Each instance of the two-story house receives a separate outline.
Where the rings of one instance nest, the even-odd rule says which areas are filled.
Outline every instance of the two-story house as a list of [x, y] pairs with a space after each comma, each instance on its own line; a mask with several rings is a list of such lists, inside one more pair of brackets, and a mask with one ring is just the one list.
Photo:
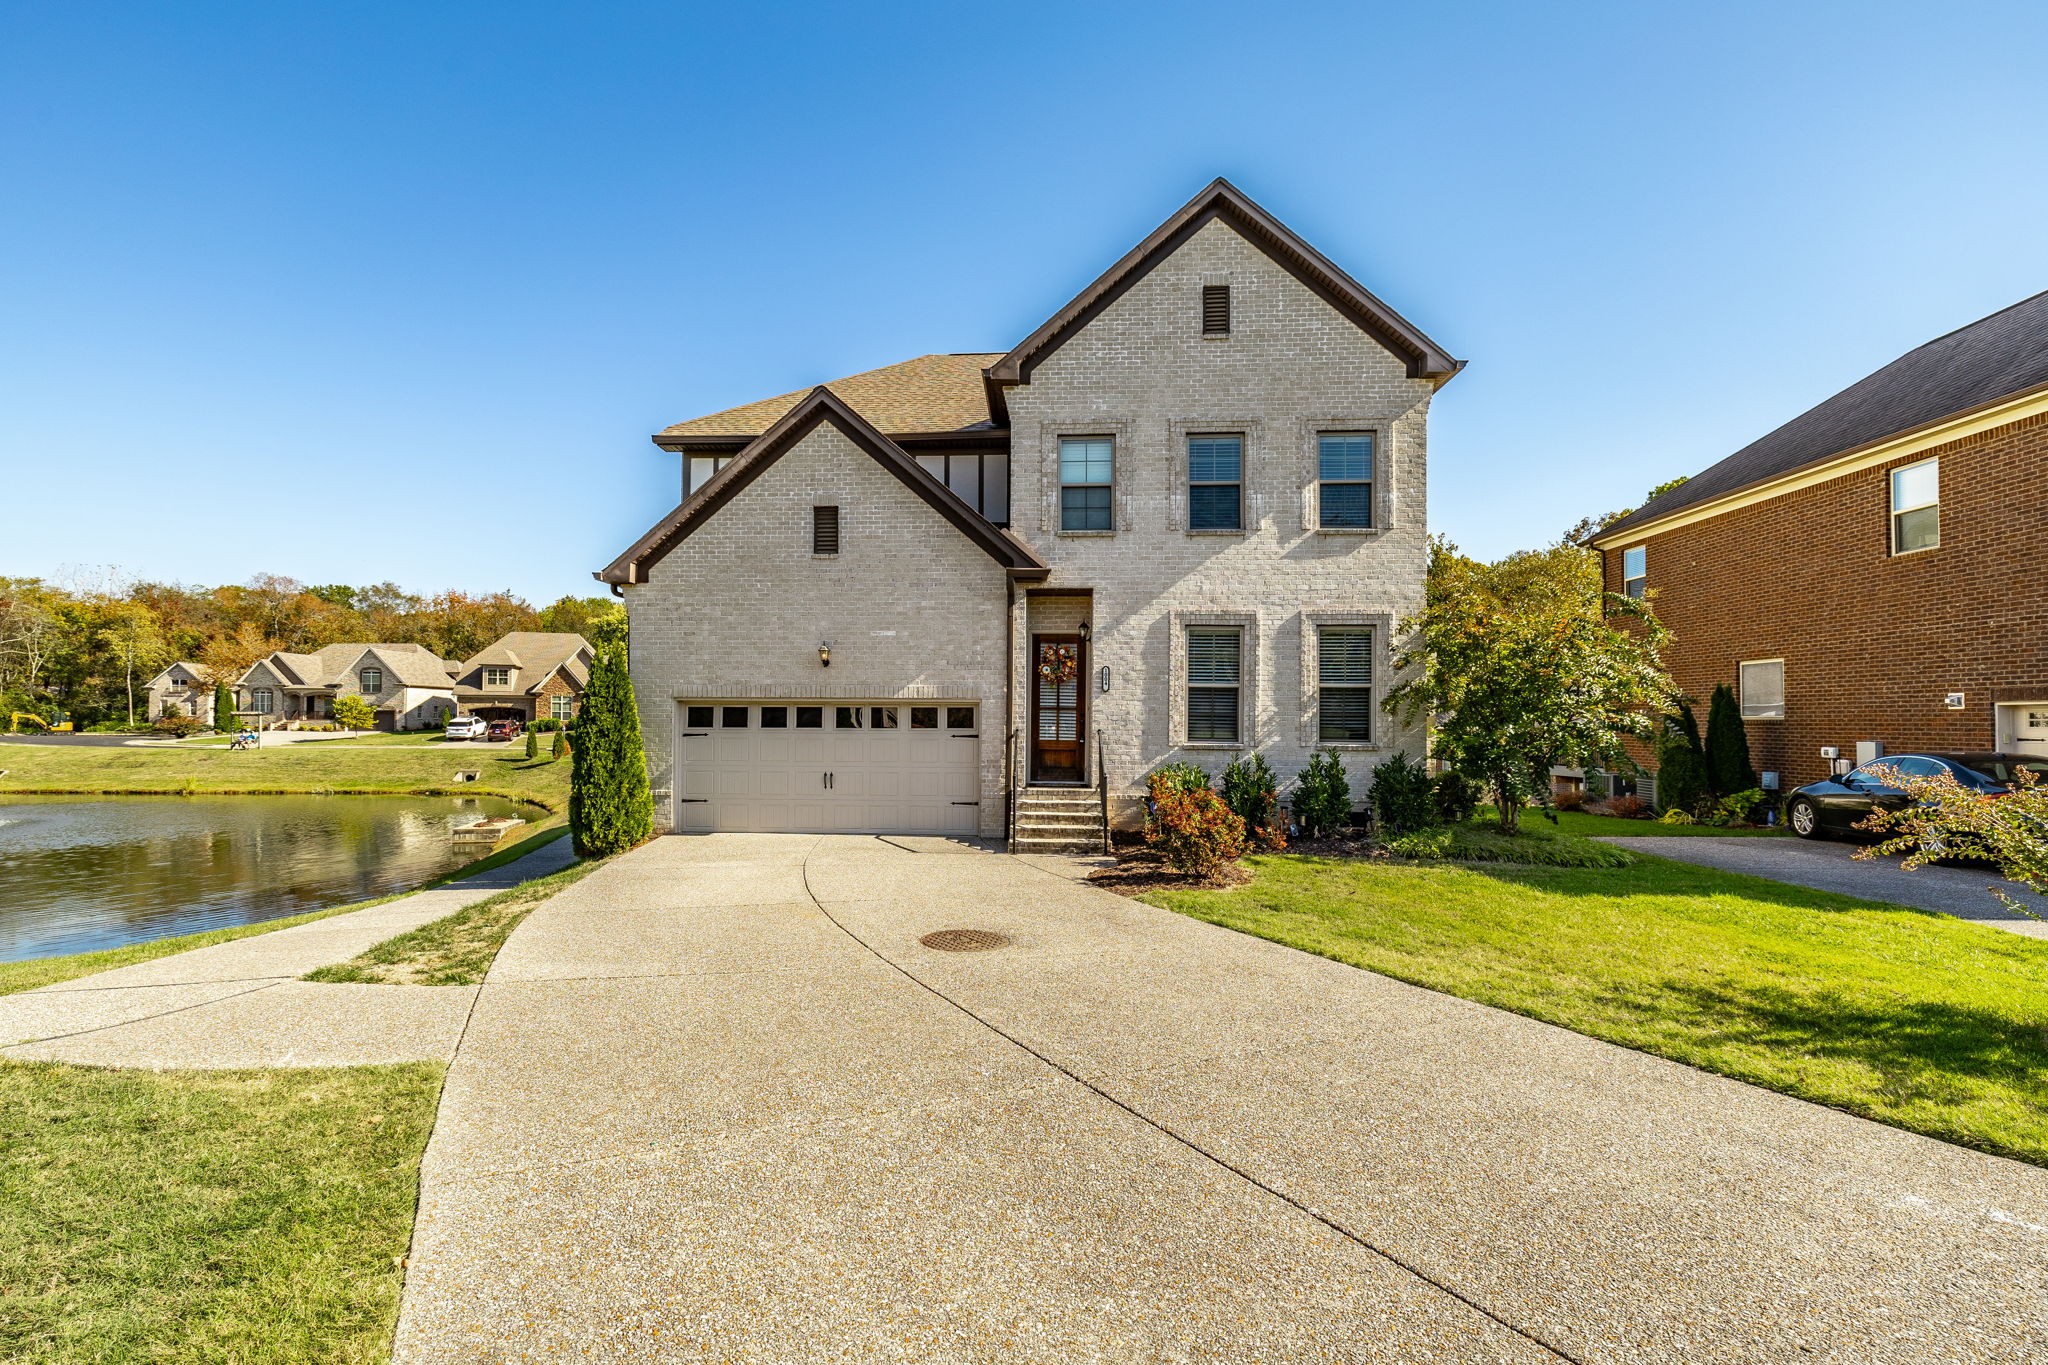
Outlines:
[[1610, 591], [1651, 596], [1673, 639], [1668, 658], [1681, 689], [1702, 700], [1721, 682], [1736, 687], [1757, 768], [1778, 773], [1782, 789], [1825, 777], [1834, 762], [1910, 751], [2048, 753], [2048, 601], [2033, 561], [2048, 504], [2048, 292], [1924, 344], [1593, 535]]
[[516, 720], [527, 723], [546, 718], [566, 722], [576, 717], [592, 660], [591, 646], [581, 634], [560, 632], [510, 632], [462, 664], [454, 679], [454, 696], [462, 713], [490, 720]]
[[358, 694], [372, 704], [378, 730], [426, 729], [460, 714], [528, 722], [549, 718], [566, 721], [578, 714], [591, 660], [590, 644], [578, 633], [510, 632], [466, 661], [443, 660], [424, 646], [408, 643], [337, 643], [309, 653], [273, 652], [249, 667], [236, 686], [238, 711], [255, 724], [291, 726], [328, 723], [336, 697]]
[[629, 603], [631, 662], [663, 829], [1011, 834], [1020, 849], [1100, 840], [1102, 810], [1119, 823], [1139, 816], [1146, 774], [1179, 758], [1215, 771], [1256, 750], [1288, 781], [1319, 747], [1340, 753], [1359, 791], [1383, 755], [1422, 751], [1422, 733], [1394, 726], [1383, 712], [1394, 626], [1421, 606], [1426, 558], [1426, 443], [1429, 401], [1462, 364], [1226, 181], [1211, 184], [1007, 354], [932, 355], [669, 427], [654, 442], [683, 456], [683, 501], [599, 576]]
[[176, 661], [146, 683], [146, 717], [152, 721], [169, 716], [182, 716], [210, 722], [213, 717], [213, 687], [207, 670], [200, 664], [190, 661]]

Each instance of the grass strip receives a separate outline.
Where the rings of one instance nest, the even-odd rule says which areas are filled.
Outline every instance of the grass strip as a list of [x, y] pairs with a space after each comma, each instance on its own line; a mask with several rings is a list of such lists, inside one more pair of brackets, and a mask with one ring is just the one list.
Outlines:
[[603, 860], [592, 859], [498, 893], [443, 918], [373, 946], [349, 961], [316, 969], [303, 979], [316, 982], [356, 984], [480, 985], [511, 931], [536, 907], [596, 869]]
[[1249, 885], [1223, 891], [1157, 891], [1143, 899], [1216, 924], [1961, 1145], [2048, 1166], [2048, 944], [1955, 918], [1639, 855], [1632, 867], [1557, 869], [1264, 856], [1249, 860], [1257, 875]]
[[49, 1064], [0, 1063], [0, 1360], [47, 1362], [372, 1362], [388, 1357], [417, 1198], [419, 1163], [433, 1122], [443, 1071], [438, 1063], [339, 1069], [218, 1072], [109, 1071]]
[[569, 833], [563, 817], [551, 816], [517, 843], [454, 870], [409, 891], [272, 920], [203, 931], [73, 955], [0, 963], [0, 996], [54, 984], [195, 949], [253, 936], [385, 904], [420, 890], [427, 890], [498, 867]]

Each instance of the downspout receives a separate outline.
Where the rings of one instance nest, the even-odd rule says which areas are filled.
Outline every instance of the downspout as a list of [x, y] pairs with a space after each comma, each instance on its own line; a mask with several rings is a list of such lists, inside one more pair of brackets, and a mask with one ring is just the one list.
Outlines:
[[1016, 817], [1015, 784], [1015, 764], [1016, 736], [1014, 683], [1016, 582], [1014, 578], [1007, 578], [1006, 583], [1004, 699], [1005, 703], [1004, 758], [1005, 852], [1014, 852]]

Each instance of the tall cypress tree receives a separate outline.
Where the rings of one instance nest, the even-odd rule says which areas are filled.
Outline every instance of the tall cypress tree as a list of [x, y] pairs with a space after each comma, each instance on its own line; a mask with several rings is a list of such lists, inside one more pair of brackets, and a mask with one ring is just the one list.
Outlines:
[[1732, 688], [1723, 682], [1716, 686], [1711, 698], [1706, 748], [1706, 758], [1709, 786], [1717, 797], [1756, 789], [1758, 778], [1752, 761], [1738, 701]]
[[1660, 744], [1660, 762], [1657, 777], [1658, 804], [1665, 810], [1679, 810], [1698, 816], [1709, 795], [1706, 765], [1696, 722], [1688, 704], [1682, 702], [1676, 715], [1668, 718]]
[[651, 837], [653, 809], [637, 707], [622, 642], [598, 646], [574, 732], [569, 815], [576, 853], [582, 857], [606, 856], [629, 849]]
[[235, 722], [232, 694], [226, 682], [222, 681], [216, 685], [213, 708], [213, 727], [217, 732], [226, 733], [233, 730]]

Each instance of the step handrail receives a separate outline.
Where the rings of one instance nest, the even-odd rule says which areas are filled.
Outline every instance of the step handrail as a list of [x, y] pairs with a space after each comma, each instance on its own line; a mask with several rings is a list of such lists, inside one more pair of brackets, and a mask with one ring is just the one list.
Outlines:
[[1098, 728], [1095, 733], [1095, 752], [1097, 771], [1097, 784], [1100, 800], [1102, 839], [1102, 854], [1107, 857], [1112, 851], [1109, 817], [1109, 799], [1103, 748], [1103, 732]]

